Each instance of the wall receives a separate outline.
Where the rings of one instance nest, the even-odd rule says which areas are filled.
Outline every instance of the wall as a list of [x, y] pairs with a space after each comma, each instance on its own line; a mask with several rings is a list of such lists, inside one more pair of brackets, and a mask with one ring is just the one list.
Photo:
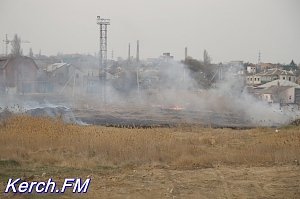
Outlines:
[[280, 80], [286, 80], [287, 81], [296, 82], [296, 77], [295, 76], [287, 75], [280, 75]]
[[14, 57], [16, 58], [11, 58], [8, 62], [5, 68], [5, 72], [4, 75], [6, 76], [5, 81], [5, 83], [9, 93], [20, 93], [35, 92], [35, 83], [37, 72], [37, 67], [32, 59], [27, 57]]

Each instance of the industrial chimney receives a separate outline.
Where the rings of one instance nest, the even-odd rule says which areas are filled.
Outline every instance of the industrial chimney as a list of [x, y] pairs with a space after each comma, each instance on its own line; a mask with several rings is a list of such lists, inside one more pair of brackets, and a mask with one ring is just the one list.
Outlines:
[[137, 40], [137, 48], [136, 57], [136, 61], [139, 62], [139, 40]]
[[185, 48], [185, 62], [187, 60], [188, 52], [188, 50], [186, 46]]
[[129, 42], [128, 49], [128, 62], [130, 62], [131, 57], [130, 48], [130, 44]]

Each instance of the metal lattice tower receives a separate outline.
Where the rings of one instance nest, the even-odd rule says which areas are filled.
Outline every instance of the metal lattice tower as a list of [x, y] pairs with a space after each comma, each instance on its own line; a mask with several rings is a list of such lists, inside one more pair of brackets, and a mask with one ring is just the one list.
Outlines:
[[103, 87], [102, 93], [104, 104], [106, 100], [106, 84], [107, 60], [107, 26], [110, 25], [110, 19], [106, 19], [102, 18], [99, 16], [97, 16], [97, 24], [99, 25], [100, 39], [99, 60], [99, 77], [102, 81], [103, 85]]
[[261, 51], [259, 49], [258, 58], [258, 64], [261, 64]]
[[97, 16], [97, 24], [99, 25], [100, 29], [99, 28], [100, 36], [100, 40], [99, 60], [99, 64], [101, 72], [105, 72], [107, 64], [107, 26], [110, 25], [110, 19], [104, 19], [99, 17], [101, 16]]

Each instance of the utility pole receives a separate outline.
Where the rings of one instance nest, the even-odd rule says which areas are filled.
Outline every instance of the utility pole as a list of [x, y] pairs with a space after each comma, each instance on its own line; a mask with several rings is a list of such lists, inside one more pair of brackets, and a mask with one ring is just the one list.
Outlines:
[[107, 80], [106, 76], [107, 68], [107, 26], [110, 25], [110, 19], [106, 19], [102, 18], [99, 16], [97, 16], [97, 23], [99, 26], [100, 39], [99, 40], [100, 44], [99, 55], [99, 77], [102, 83], [103, 83], [102, 92], [103, 101], [105, 104], [106, 100], [106, 80]]
[[137, 49], [136, 54], [136, 63], [137, 61], [136, 66], [137, 67], [136, 70], [137, 82], [138, 96], [140, 100], [140, 91], [139, 76], [139, 40], [137, 40], [137, 47], [136, 51]]
[[[185, 67], [187, 66], [183, 65], [183, 82], [185, 82], [186, 76], [186, 72]], [[188, 57], [187, 53], [188, 55], [188, 50], [186, 46], [185, 49], [185, 57], [184, 61], [186, 62], [187, 60], [187, 55]]]

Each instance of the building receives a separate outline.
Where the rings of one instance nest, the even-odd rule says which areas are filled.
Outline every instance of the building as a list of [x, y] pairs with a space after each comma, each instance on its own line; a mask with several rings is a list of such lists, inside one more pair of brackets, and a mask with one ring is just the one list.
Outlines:
[[297, 92], [298, 94], [300, 90], [300, 88], [297, 88], [289, 86], [271, 86], [271, 87], [263, 89], [261, 92], [261, 98], [265, 101], [269, 102], [270, 103], [291, 104], [293, 104], [297, 102], [299, 103], [300, 102], [298, 98], [296, 101]]
[[248, 93], [250, 93], [254, 96], [264, 101], [269, 103], [270, 105], [281, 108], [291, 110], [295, 110], [299, 108], [300, 106], [300, 85], [297, 84], [293, 82], [291, 82], [287, 80], [274, 80], [274, 81], [255, 87], [247, 87]]
[[276, 68], [280, 68], [281, 66], [279, 64], [267, 63], [260, 63], [259, 62], [258, 67], [261, 71], [263, 71]]
[[174, 58], [175, 57], [170, 55], [172, 54], [168, 52], [164, 53], [163, 52], [163, 56], [162, 54], [161, 59], [163, 59], [165, 61], [173, 60]]
[[23, 56], [19, 56], [15, 57], [11, 57], [1, 58], [0, 61], [0, 92], [4, 93], [13, 94], [21, 94], [35, 92], [37, 72], [38, 72], [38, 67], [32, 58]]
[[281, 69], [276, 68], [272, 69], [266, 70], [265, 71], [255, 74], [251, 74], [247, 75], [246, 80], [247, 84], [250, 85], [255, 86], [263, 84], [276, 80], [286, 80], [292, 82], [296, 82], [296, 76], [294, 72], [290, 71], [283, 70]]
[[71, 71], [70, 66], [72, 65], [65, 63], [53, 63], [55, 64], [48, 65], [45, 70], [48, 75], [52, 81], [60, 85], [63, 85], [69, 80]]
[[300, 85], [296, 83], [286, 80], [278, 80], [280, 79], [276, 80], [260, 85], [255, 88], [260, 89], [268, 88], [274, 86], [283, 86], [298, 87], [300, 88]]
[[257, 69], [255, 65], [249, 65], [246, 67], [247, 73], [251, 74], [255, 74], [257, 70]]
[[47, 77], [42, 79], [47, 79], [48, 83], [46, 84], [46, 88], [40, 90], [47, 90], [50, 92], [56, 92], [63, 93], [64, 91], [65, 95], [70, 89], [70, 87], [72, 92], [74, 95], [75, 90], [80, 90], [80, 89], [83, 85], [83, 79], [84, 73], [80, 68], [68, 63], [56, 63], [49, 65], [43, 70]]

